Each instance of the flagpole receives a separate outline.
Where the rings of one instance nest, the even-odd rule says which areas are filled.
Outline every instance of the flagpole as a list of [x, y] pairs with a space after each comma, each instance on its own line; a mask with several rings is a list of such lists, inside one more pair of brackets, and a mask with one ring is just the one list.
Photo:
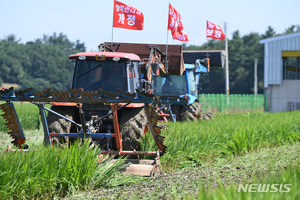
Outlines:
[[112, 47], [113, 41], [113, 25], [112, 27], [112, 34], [111, 45]]
[[208, 43], [209, 41], [207, 37], [207, 39], [207, 61], [208, 59]]
[[166, 73], [168, 73], [168, 62], [167, 58], [168, 50], [168, 28], [167, 30], [167, 36], [166, 49], [166, 59], [165, 63], [166, 67], [165, 65], [166, 69]]
[[113, 30], [114, 16], [114, 8], [115, 10], [114, 5], [115, 2], [113, 0], [113, 12], [112, 25], [112, 32], [111, 43], [111, 47], [112, 49], [113, 39]]
[[225, 67], [226, 69], [225, 68], [226, 82], [226, 94], [229, 95], [229, 72], [228, 57], [228, 42], [226, 28], [226, 22], [224, 22], [225, 36], [225, 46], [226, 58], [226, 62], [225, 60], [226, 64]]

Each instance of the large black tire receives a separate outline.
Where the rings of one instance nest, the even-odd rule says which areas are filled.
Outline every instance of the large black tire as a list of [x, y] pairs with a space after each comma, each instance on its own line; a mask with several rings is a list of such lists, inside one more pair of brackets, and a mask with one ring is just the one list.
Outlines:
[[[70, 133], [71, 127], [71, 122], [70, 122], [51, 112], [48, 112], [47, 122], [48, 124], [49, 133]], [[73, 107], [66, 107], [56, 106], [52, 106], [51, 109], [52, 110], [60, 114], [65, 116], [70, 119], [73, 120], [74, 116], [74, 111]], [[65, 145], [67, 145], [69, 142], [69, 137], [60, 138], [54, 137], [53, 138], [53, 144], [56, 145], [58, 144], [62, 146]], [[49, 144], [47, 135], [44, 135], [44, 142], [47, 144]]]
[[209, 112], [205, 112], [204, 114], [203, 112], [203, 118], [202, 116], [203, 120], [210, 120], [214, 119], [214, 117], [213, 113]]
[[123, 150], [134, 150], [139, 151], [141, 150], [140, 143], [142, 139], [144, 132], [145, 127], [147, 123], [147, 117], [145, 112], [143, 108], [124, 108], [124, 109], [120, 122], [120, 132], [122, 135], [123, 143]]
[[182, 106], [181, 111], [180, 117], [180, 121], [192, 121], [201, 120], [202, 118], [202, 108], [199, 102], [194, 102], [193, 104], [189, 106], [190, 108], [191, 109], [187, 109], [188, 106]]

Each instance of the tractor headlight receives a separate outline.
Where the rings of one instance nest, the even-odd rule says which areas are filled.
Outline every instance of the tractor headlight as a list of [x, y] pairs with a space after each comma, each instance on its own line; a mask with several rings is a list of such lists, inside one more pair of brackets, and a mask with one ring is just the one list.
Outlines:
[[113, 61], [117, 61], [116, 62], [120, 60], [120, 58], [119, 57], [115, 57], [114, 56]]
[[79, 56], [78, 59], [81, 60], [85, 60], [87, 58], [84, 56]]

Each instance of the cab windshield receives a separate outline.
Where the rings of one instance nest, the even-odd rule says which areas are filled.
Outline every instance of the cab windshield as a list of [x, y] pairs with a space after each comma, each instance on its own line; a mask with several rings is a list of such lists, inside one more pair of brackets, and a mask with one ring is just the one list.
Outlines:
[[187, 93], [187, 90], [186, 77], [184, 73], [182, 76], [171, 75], [165, 76], [159, 76], [155, 79], [153, 84], [156, 91], [156, 95], [163, 96], [176, 96], [183, 95]]
[[100, 61], [86, 60], [82, 61], [77, 59], [76, 63], [72, 89], [73, 88], [83, 88], [84, 91], [94, 91], [100, 88], [106, 91], [116, 93], [118, 89], [123, 90], [127, 90], [126, 67], [126, 62], [104, 61]]

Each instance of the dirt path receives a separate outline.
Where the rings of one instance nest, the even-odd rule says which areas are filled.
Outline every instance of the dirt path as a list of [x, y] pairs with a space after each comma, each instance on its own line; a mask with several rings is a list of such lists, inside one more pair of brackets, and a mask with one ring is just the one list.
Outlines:
[[[165, 172], [152, 178], [147, 178], [135, 183], [106, 188], [102, 187], [92, 191], [87, 192], [83, 192], [73, 196], [65, 198], [66, 200], [73, 199], [169, 199], [180, 198], [186, 195], [190, 195], [197, 194], [199, 187], [212, 188], [216, 187], [220, 181], [225, 185], [239, 183], [243, 181], [250, 182], [254, 176], [258, 177], [262, 177], [268, 173], [274, 174], [275, 175], [280, 172], [286, 167], [294, 163], [299, 163], [300, 161], [299, 155], [300, 151], [300, 145], [298, 144], [266, 149], [239, 157], [223, 159], [225, 158], [218, 158], [212, 163], [204, 163], [203, 165], [190, 168], [184, 168], [171, 172]], [[111, 184], [118, 181], [122, 181], [121, 179], [119, 180], [113, 180]], [[132, 181], [135, 179], [129, 179]]]

